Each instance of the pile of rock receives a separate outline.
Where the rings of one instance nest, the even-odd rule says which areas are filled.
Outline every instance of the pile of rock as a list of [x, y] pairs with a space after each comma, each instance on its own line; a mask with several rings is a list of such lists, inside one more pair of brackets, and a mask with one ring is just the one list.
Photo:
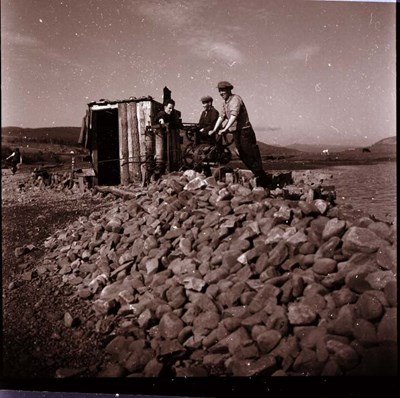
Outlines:
[[81, 173], [63, 172], [51, 172], [46, 169], [40, 168], [35, 168], [24, 186], [25, 190], [29, 184], [41, 190], [48, 188], [55, 189], [53, 190], [75, 193], [84, 193], [89, 191], [92, 185], [92, 177], [83, 175]]
[[352, 222], [340, 219], [337, 207], [329, 201], [305, 196], [300, 200], [285, 199], [283, 190], [270, 191], [239, 184], [228, 184], [188, 171], [169, 175], [145, 189], [131, 189], [136, 199], [118, 200], [108, 212], [94, 212], [88, 218], [82, 217], [66, 229], [59, 231], [45, 242], [47, 252], [44, 262], [38, 269], [38, 274], [45, 276], [49, 273], [61, 275], [64, 284], [74, 287], [76, 295], [91, 302], [95, 316], [90, 321], [97, 332], [114, 336], [105, 348], [110, 360], [98, 376], [159, 376], [165, 374], [177, 376], [342, 375], [396, 374], [397, 328], [396, 232], [393, 225], [362, 218]]

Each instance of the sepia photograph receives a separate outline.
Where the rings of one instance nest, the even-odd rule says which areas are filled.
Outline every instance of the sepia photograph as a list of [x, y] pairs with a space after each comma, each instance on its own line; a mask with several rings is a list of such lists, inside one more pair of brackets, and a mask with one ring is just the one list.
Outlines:
[[1, 0], [1, 107], [2, 291], [0, 396], [9, 398], [200, 397], [282, 396], [288, 389], [311, 396], [363, 395], [377, 389], [381, 378], [393, 393], [398, 370], [397, 303], [396, 1], [315, 0]]

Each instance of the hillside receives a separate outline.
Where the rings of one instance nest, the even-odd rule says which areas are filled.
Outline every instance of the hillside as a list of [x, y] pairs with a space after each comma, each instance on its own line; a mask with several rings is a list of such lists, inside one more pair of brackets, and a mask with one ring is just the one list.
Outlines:
[[[69, 145], [76, 146], [79, 138], [80, 131], [80, 127], [58, 127], [36, 128], [27, 128], [15, 127], [2, 127], [2, 143], [13, 142], [31, 142], [62, 143], [65, 145]], [[269, 145], [258, 141], [262, 157], [275, 156], [282, 156], [286, 157], [301, 154], [300, 152], [294, 149]]]
[[315, 153], [321, 153], [322, 150], [327, 149], [331, 152], [339, 152], [347, 150], [354, 148], [354, 146], [337, 145], [315, 144], [309, 144], [293, 143], [295, 144], [288, 145], [287, 148], [294, 149], [302, 152]]
[[312, 153], [320, 153], [324, 149], [328, 149], [331, 153], [344, 152], [355, 152], [361, 151], [365, 148], [367, 148], [372, 152], [386, 153], [390, 156], [396, 152], [396, 136], [392, 136], [381, 140], [370, 146], [363, 147], [361, 146], [339, 145], [315, 144], [307, 144], [295, 143], [287, 146], [286, 148], [295, 149], [303, 152]]
[[[367, 152], [370, 157], [376, 155], [380, 157], [388, 156], [391, 158], [396, 155], [396, 136], [383, 139], [368, 147], [354, 147], [339, 145], [324, 145], [302, 144], [298, 143], [292, 144], [286, 147], [269, 145], [259, 141], [258, 143], [263, 160], [272, 160], [285, 158], [293, 160], [297, 160], [320, 157], [322, 149], [329, 149], [331, 154], [336, 153], [345, 158], [361, 155], [365, 157]], [[2, 128], [2, 143], [7, 144], [18, 143], [31, 145], [34, 142], [50, 144], [59, 144], [67, 146], [77, 146], [80, 131], [80, 127], [55, 127], [33, 128], [24, 128], [12, 126]], [[234, 145], [230, 146], [233, 150]]]
[[396, 136], [392, 136], [394, 137], [390, 137], [383, 139], [372, 145], [372, 147], [374, 147], [382, 145], [386, 145], [395, 146], [396, 144]]
[[32, 128], [24, 128], [12, 126], [10, 127], [2, 127], [1, 133], [2, 143], [13, 142], [32, 142], [61, 143], [67, 145], [77, 145], [80, 132], [80, 127], [54, 127]]
[[286, 147], [274, 146], [266, 144], [262, 142], [258, 141], [258, 145], [260, 150], [261, 156], [264, 158], [269, 156], [280, 157], [286, 157], [301, 156], [302, 152], [296, 149], [294, 149]]
[[390, 137], [379, 141], [371, 146], [370, 149], [372, 151], [382, 153], [388, 153], [392, 154], [396, 153], [396, 137], [394, 136], [395, 137]]

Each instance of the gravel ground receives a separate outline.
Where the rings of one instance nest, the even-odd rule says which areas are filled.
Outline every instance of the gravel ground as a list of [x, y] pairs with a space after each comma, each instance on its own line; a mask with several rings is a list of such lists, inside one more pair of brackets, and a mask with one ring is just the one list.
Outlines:
[[[113, 200], [89, 193], [83, 194], [69, 194], [48, 189], [42, 190], [29, 184], [29, 173], [12, 175], [7, 171], [2, 170], [2, 270], [3, 330], [2, 375], [7, 378], [28, 379], [56, 378], [75, 375], [94, 377], [104, 364], [104, 348], [112, 336], [96, 333], [90, 314], [90, 302], [75, 298], [69, 286], [62, 284], [60, 275], [49, 277], [32, 272], [44, 258], [44, 241], [56, 231], [62, 229], [82, 216], [88, 216], [91, 212], [113, 206]], [[313, 393], [324, 391], [324, 384], [331, 385], [333, 392], [338, 392], [343, 385], [336, 382], [334, 386], [323, 379], [314, 384], [306, 386], [309, 396], [317, 396]], [[261, 391], [283, 392], [283, 384], [262, 381], [262, 386], [256, 385]], [[69, 327], [65, 325], [64, 317], [67, 312], [80, 319], [80, 324], [75, 327]], [[238, 396], [231, 385], [222, 380], [218, 387], [226, 388], [227, 396]], [[23, 256], [17, 256], [14, 249], [29, 246], [33, 249]], [[361, 393], [370, 385], [364, 380], [363, 384], [347, 388]], [[237, 391], [244, 391], [248, 383], [241, 380], [238, 386], [234, 385]], [[179, 384], [186, 390], [196, 391], [192, 384]], [[204, 396], [200, 387], [198, 396]], [[168, 389], [169, 385], [163, 385], [164, 391]], [[173, 388], [176, 396], [180, 395]], [[157, 389], [151, 392], [161, 392]]]
[[[111, 202], [89, 194], [68, 194], [49, 189], [41, 190], [29, 184], [29, 174], [21, 174], [11, 175], [9, 170], [2, 170], [2, 256], [3, 344], [3, 376], [13, 378], [49, 378], [57, 376], [57, 370], [67, 368], [82, 368], [96, 372], [96, 365], [101, 359], [100, 343], [85, 323], [88, 311], [85, 302], [81, 300], [66, 299], [70, 294], [69, 290], [60, 286], [60, 278], [43, 278], [32, 271], [44, 256], [43, 243], [48, 236], [82, 216], [88, 215], [96, 210], [112, 205]], [[69, 328], [64, 325], [64, 315], [67, 312], [78, 315], [83, 322], [79, 327]], [[33, 245], [34, 249], [24, 256], [15, 256], [15, 248]]]

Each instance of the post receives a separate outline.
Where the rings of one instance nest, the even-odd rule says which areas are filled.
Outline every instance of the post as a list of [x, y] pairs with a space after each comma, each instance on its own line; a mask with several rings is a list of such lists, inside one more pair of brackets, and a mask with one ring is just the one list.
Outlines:
[[145, 147], [146, 131], [146, 126], [147, 124], [145, 118], [144, 102], [139, 102], [137, 103], [138, 135], [139, 139], [140, 157], [140, 163], [141, 179], [146, 173], [146, 151]]
[[138, 182], [141, 180], [140, 157], [140, 153], [139, 132], [138, 128], [137, 105], [135, 102], [129, 102], [127, 105], [128, 134], [128, 140], [129, 164], [129, 168], [130, 180], [133, 182]]
[[129, 185], [129, 174], [128, 151], [128, 142], [127, 119], [127, 103], [118, 103], [118, 111], [119, 133], [119, 151], [120, 163], [121, 185]]

